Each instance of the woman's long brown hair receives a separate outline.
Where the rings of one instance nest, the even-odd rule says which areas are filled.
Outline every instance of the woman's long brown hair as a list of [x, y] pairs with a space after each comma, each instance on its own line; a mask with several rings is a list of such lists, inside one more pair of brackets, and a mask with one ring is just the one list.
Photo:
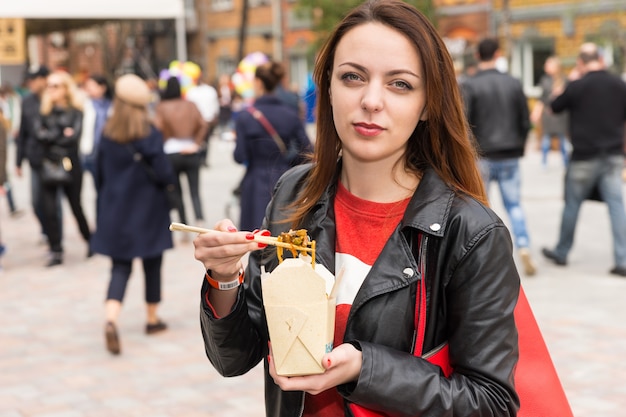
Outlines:
[[150, 132], [150, 120], [146, 106], [138, 106], [132, 105], [123, 101], [116, 96], [113, 101], [112, 109], [112, 113], [105, 125], [103, 130], [103, 134], [115, 142], [122, 143], [126, 143], [146, 137]]
[[294, 225], [298, 225], [322, 195], [327, 187], [337, 176], [339, 154], [341, 149], [341, 143], [335, 128], [330, 103], [330, 83], [336, 47], [346, 33], [357, 26], [370, 22], [381, 23], [405, 35], [415, 48], [421, 58], [426, 92], [426, 109], [428, 120], [417, 125], [408, 142], [405, 158], [405, 166], [419, 175], [428, 167], [432, 167], [448, 185], [458, 192], [467, 194], [487, 205], [487, 199], [484, 186], [477, 165], [477, 152], [464, 113], [462, 100], [451, 58], [444, 43], [433, 26], [424, 15], [412, 6], [398, 0], [373, 0], [364, 3], [351, 11], [340, 23], [323, 46], [317, 58], [313, 76], [318, 88], [317, 129], [314, 164], [305, 186], [298, 199], [290, 206], [294, 211], [289, 219]]

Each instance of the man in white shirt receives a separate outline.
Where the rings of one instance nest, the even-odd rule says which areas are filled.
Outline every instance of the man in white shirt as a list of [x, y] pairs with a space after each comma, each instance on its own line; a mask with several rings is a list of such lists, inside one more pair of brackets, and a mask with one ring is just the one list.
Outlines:
[[186, 95], [186, 99], [192, 102], [196, 105], [209, 127], [205, 140], [204, 148], [201, 152], [203, 163], [204, 166], [208, 166], [207, 158], [208, 154], [209, 140], [218, 121], [220, 106], [217, 91], [214, 87], [205, 82], [203, 74], [201, 73], [198, 79], [198, 83], [187, 91]]

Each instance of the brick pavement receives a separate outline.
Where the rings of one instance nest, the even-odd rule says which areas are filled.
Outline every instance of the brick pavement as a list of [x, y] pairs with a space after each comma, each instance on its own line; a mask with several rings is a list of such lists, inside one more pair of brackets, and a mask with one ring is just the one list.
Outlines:
[[[119, 324], [123, 354], [114, 358], [104, 349], [103, 328], [103, 302], [108, 280], [108, 260], [101, 256], [85, 259], [86, 248], [79, 235], [69, 209], [65, 205], [65, 232], [66, 260], [62, 267], [44, 269], [46, 247], [37, 244], [39, 231], [30, 211], [19, 219], [8, 218], [5, 200], [0, 198], [0, 228], [8, 250], [3, 259], [4, 271], [0, 276], [0, 417], [201, 416], [263, 416], [263, 391], [259, 367], [243, 377], [225, 379], [216, 373], [205, 357], [198, 322], [199, 289], [203, 267], [193, 259], [192, 244], [181, 243], [176, 235], [176, 247], [166, 253], [164, 264], [164, 298], [160, 314], [170, 327], [166, 332], [152, 336], [143, 334], [145, 322], [141, 265], [136, 263]], [[611, 245], [606, 206], [590, 202], [583, 207], [575, 245], [566, 268], [551, 265], [540, 258], [540, 247], [555, 243], [560, 218], [562, 171], [556, 153], [548, 170], [541, 170], [538, 153], [531, 151], [523, 163], [525, 207], [539, 273], [533, 278], [523, 277], [523, 284], [541, 327], [577, 417], [626, 417], [626, 367], [622, 357], [626, 349], [626, 279], [615, 278], [606, 273], [612, 266]], [[231, 190], [240, 178], [242, 168], [233, 164], [230, 155], [232, 144], [214, 140], [211, 152], [211, 167], [203, 172], [204, 203], [209, 226], [221, 218]], [[26, 180], [13, 178], [18, 206], [28, 209], [29, 200]], [[93, 221], [93, 188], [87, 180], [84, 193], [85, 209]], [[495, 189], [492, 196], [494, 208], [506, 218]]]

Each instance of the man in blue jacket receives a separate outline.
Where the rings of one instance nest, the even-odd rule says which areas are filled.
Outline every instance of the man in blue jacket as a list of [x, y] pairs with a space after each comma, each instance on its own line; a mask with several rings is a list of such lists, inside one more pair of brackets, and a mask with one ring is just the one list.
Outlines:
[[536, 274], [536, 267], [532, 259], [529, 247], [530, 241], [526, 226], [525, 215], [521, 205], [521, 178], [519, 160], [524, 154], [527, 135], [530, 128], [528, 105], [521, 83], [510, 75], [501, 72], [495, 67], [500, 54], [498, 40], [488, 38], [479, 43], [477, 53], [479, 61], [477, 73], [462, 84], [467, 117], [479, 148], [481, 173], [487, 190], [491, 181], [498, 183], [504, 206], [510, 218], [514, 240], [525, 274], [530, 276]]
[[612, 232], [615, 265], [610, 274], [626, 277], [626, 215], [622, 193], [622, 179], [621, 175], [624, 162], [624, 125], [626, 121], [626, 84], [618, 77], [609, 73], [605, 68], [603, 60], [596, 45], [592, 43], [586, 43], [581, 46], [577, 62], [577, 67], [583, 76], [567, 85], [563, 93], [554, 99], [551, 104], [552, 110], [557, 113], [567, 110], [570, 112], [569, 125], [572, 144], [571, 161], [567, 168], [565, 176], [565, 205], [563, 210], [558, 243], [554, 249], [543, 248], [543, 255], [558, 265], [567, 265], [567, 256], [573, 245], [574, 235], [580, 207], [583, 201], [591, 196], [592, 190], [597, 189], [600, 197], [608, 206]]

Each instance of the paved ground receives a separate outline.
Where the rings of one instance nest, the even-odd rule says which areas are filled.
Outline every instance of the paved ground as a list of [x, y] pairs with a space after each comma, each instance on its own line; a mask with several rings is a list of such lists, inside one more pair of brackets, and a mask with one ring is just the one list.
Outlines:
[[[9, 218], [4, 200], [0, 202], [0, 228], [8, 250], [3, 259], [4, 272], [0, 276], [0, 417], [68, 417], [133, 416], [176, 417], [180, 416], [259, 417], [263, 415], [263, 393], [259, 367], [243, 377], [226, 379], [219, 376], [205, 358], [198, 322], [199, 289], [202, 277], [202, 266], [192, 258], [192, 245], [179, 242], [182, 236], [176, 236], [176, 247], [165, 256], [164, 300], [160, 314], [171, 328], [166, 332], [150, 337], [143, 333], [145, 318], [141, 268], [137, 263], [129, 286], [120, 324], [123, 355], [112, 358], [104, 348], [103, 331], [103, 302], [108, 280], [108, 259], [99, 256], [85, 260], [86, 247], [66, 206], [65, 244], [67, 253], [64, 266], [45, 269], [46, 247], [38, 244], [40, 231], [30, 211], [26, 180], [13, 178], [17, 204], [28, 211], [21, 219]], [[540, 258], [540, 247], [555, 243], [561, 210], [562, 170], [558, 154], [551, 155], [549, 169], [541, 169], [537, 152], [530, 151], [523, 163], [525, 208], [539, 272], [535, 278], [523, 278], [523, 284], [541, 327], [577, 417], [626, 417], [626, 365], [623, 359], [626, 349], [626, 279], [609, 276], [608, 271], [612, 266], [611, 243], [606, 206], [589, 202], [583, 207], [575, 246], [566, 268], [551, 265]], [[203, 174], [204, 202], [209, 226], [221, 218], [231, 190], [240, 178], [242, 169], [231, 162], [232, 143], [214, 141], [210, 155], [211, 165]], [[85, 184], [84, 200], [89, 219], [93, 220], [93, 190], [90, 181]], [[503, 215], [498, 194], [494, 188], [492, 196], [495, 209]]]

